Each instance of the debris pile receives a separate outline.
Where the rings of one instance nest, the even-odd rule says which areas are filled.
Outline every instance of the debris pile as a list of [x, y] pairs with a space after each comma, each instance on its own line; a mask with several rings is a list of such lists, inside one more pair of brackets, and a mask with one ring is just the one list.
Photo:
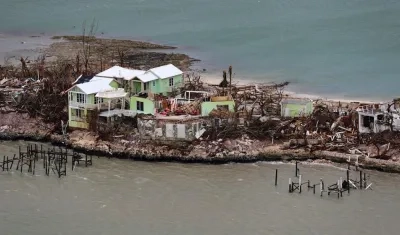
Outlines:
[[175, 111], [174, 110], [175, 115], [200, 115], [200, 110], [201, 102], [199, 99], [198, 101], [194, 101], [186, 104], [180, 105], [178, 105], [178, 106]]

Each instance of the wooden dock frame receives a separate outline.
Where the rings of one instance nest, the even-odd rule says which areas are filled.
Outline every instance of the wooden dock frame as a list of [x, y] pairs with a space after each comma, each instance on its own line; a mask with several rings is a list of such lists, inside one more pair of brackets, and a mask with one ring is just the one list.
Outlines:
[[45, 169], [45, 173], [48, 177], [51, 171], [55, 174], [60, 178], [67, 175], [67, 169], [68, 157], [71, 156], [72, 160], [72, 171], [75, 165], [84, 162], [86, 167], [93, 165], [93, 155], [84, 154], [84, 155], [74, 151], [69, 151], [69, 149], [64, 147], [57, 147], [48, 148], [46, 152], [42, 145], [40, 145], [40, 149], [37, 144], [28, 144], [26, 147], [26, 152], [22, 151], [21, 145], [18, 148], [18, 155], [16, 158], [16, 154], [11, 158], [7, 156], [3, 156], [2, 162], [0, 159], [0, 169], [8, 171], [12, 169], [15, 160], [17, 160], [16, 170], [22, 173], [24, 165], [28, 166], [28, 172], [32, 172], [33, 176], [35, 174], [36, 166], [36, 162], [39, 160], [43, 160], [43, 168]]
[[17, 170], [20, 169], [21, 174], [23, 171], [23, 166], [26, 165], [28, 166], [28, 172], [30, 172], [34, 175], [35, 174], [36, 164], [36, 157], [32, 153], [30, 150], [31, 146], [29, 144], [26, 148], [27, 150], [26, 152], [22, 152], [21, 150], [21, 146], [19, 146], [18, 156], [17, 161], [18, 159], [16, 171]]
[[85, 163], [85, 167], [91, 166], [93, 163], [92, 159], [92, 155], [88, 155], [86, 154], [83, 156], [77, 152], [74, 151], [72, 155], [72, 172], [75, 169], [76, 165], [79, 165], [81, 161]]
[[14, 162], [15, 157], [15, 153], [14, 155], [10, 160], [8, 156], [3, 156], [3, 160], [1, 164], [2, 171], [8, 171], [13, 168], [12, 167]]

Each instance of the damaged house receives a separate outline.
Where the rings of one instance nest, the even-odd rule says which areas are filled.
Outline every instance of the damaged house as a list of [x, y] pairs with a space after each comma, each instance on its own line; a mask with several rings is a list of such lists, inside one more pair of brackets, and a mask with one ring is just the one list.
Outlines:
[[198, 138], [205, 132], [205, 128], [207, 121], [200, 117], [173, 116], [161, 116], [145, 115], [141, 115], [138, 119], [138, 130], [140, 134], [140, 139], [150, 140], [173, 141], [192, 141]]
[[393, 128], [393, 130], [400, 130], [400, 117], [397, 111], [392, 109], [390, 113], [387, 110], [387, 105], [365, 105], [361, 106], [357, 109], [358, 115], [358, 127], [360, 133], [378, 133], [387, 130], [391, 130], [391, 125]]
[[183, 72], [171, 64], [153, 68], [147, 71], [123, 68], [119, 66], [114, 66], [94, 76], [85, 77], [81, 76], [74, 82], [72, 87], [68, 90], [68, 97], [69, 103], [68, 107], [69, 119], [69, 127], [89, 129], [89, 120], [95, 110], [100, 111], [99, 116], [107, 118], [107, 121], [112, 119], [115, 115], [134, 116], [138, 113], [143, 113], [154, 114], [155, 110], [155, 105], [154, 98], [155, 94], [164, 94], [166, 95], [179, 88], [183, 82]]
[[281, 116], [284, 117], [294, 117], [307, 116], [311, 114], [312, 114], [314, 108], [313, 101], [309, 99], [285, 99], [280, 102], [281, 107]]

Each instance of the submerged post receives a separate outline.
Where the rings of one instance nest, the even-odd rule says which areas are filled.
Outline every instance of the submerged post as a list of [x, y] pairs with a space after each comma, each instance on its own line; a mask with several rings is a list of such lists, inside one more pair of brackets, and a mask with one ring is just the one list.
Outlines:
[[289, 193], [293, 192], [292, 191], [292, 181], [290, 177], [289, 179]]
[[36, 165], [35, 167], [36, 163], [36, 157], [37, 157], [36, 155], [33, 159], [33, 165], [32, 174], [35, 175], [35, 171]]
[[298, 177], [298, 163], [296, 160], [295, 165], [295, 176]]
[[356, 158], [355, 167], [356, 167], [356, 171], [358, 171], [359, 161], [358, 162], [359, 157], [357, 154]]
[[350, 193], [350, 182], [349, 175], [349, 171], [348, 169], [346, 174], [347, 180], [347, 189], [349, 195]]
[[322, 190], [324, 190], [324, 183], [322, 178], [320, 178], [320, 181], [322, 185]]
[[363, 179], [362, 171], [360, 171], [360, 183], [359, 181], [360, 185], [360, 189], [363, 188], [363, 183], [362, 185]]
[[277, 181], [278, 173], [278, 169], [276, 169], [275, 174], [275, 186], [277, 186]]
[[350, 154], [349, 157], [347, 161], [348, 163], [348, 170], [350, 170], [351, 158]]
[[366, 174], [364, 171], [364, 188], [368, 187], [367, 186]]
[[302, 186], [301, 175], [299, 175], [299, 193], [303, 192], [302, 191]]
[[320, 195], [322, 198], [323, 192], [323, 183], [321, 178], [320, 185]]

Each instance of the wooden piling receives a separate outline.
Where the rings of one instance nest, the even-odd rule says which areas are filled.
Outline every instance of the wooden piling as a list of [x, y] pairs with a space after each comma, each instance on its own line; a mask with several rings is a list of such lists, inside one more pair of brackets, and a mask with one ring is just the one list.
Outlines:
[[348, 188], [347, 189], [349, 195], [350, 193], [350, 181], [349, 174], [349, 170], [347, 170], [346, 175], [347, 182]]
[[363, 183], [362, 185], [363, 180], [362, 176], [363, 178], [362, 171], [360, 171], [360, 183], [359, 181], [360, 185], [360, 189], [364, 188], [363, 187]]
[[320, 185], [320, 195], [322, 198], [323, 194], [323, 182], [321, 178]]
[[278, 170], [279, 169], [276, 169], [275, 174], [275, 186], [277, 186]]
[[368, 187], [367, 186], [366, 174], [364, 171], [364, 182], [363, 180], [364, 184], [364, 188]]
[[302, 183], [301, 179], [302, 179], [301, 175], [299, 175], [299, 193], [303, 192], [302, 191]]
[[289, 193], [293, 192], [292, 191], [292, 181], [290, 177], [289, 179]]
[[[36, 162], [36, 157], [37, 157], [36, 155], [33, 159], [33, 169], [32, 174], [35, 175], [35, 170], [36, 166], [35, 168]], [[35, 144], [35, 146], [36, 146], [36, 145]]]

